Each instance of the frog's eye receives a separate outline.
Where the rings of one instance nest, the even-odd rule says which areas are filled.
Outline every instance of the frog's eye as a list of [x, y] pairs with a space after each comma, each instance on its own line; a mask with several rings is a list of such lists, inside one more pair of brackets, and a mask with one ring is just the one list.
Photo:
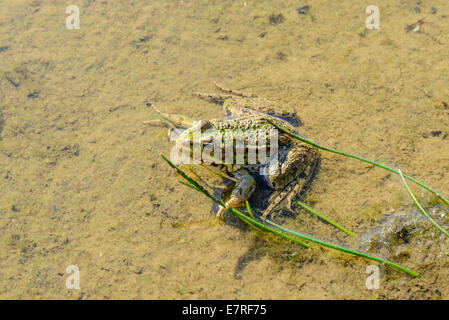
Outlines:
[[210, 147], [211, 146], [211, 142], [203, 142], [203, 145], [206, 149], [206, 147]]
[[194, 124], [193, 128], [194, 130], [198, 130], [202, 132], [203, 132], [208, 129], [212, 127], [212, 125], [210, 121], [206, 120], [199, 120]]
[[206, 138], [201, 140], [201, 144], [205, 146], [209, 145], [214, 142], [213, 141], [211, 138]]
[[209, 129], [212, 128], [212, 123], [209, 121], [202, 121], [201, 127], [201, 131], [204, 131]]

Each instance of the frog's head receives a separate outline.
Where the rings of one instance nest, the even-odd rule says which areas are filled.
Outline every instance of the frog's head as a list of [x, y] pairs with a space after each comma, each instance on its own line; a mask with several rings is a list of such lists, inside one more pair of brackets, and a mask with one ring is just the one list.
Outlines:
[[198, 120], [192, 127], [187, 129], [176, 138], [176, 143], [171, 152], [171, 159], [173, 163], [177, 165], [184, 164], [198, 164], [203, 162], [203, 151], [205, 147], [211, 144], [214, 140], [215, 130], [211, 129], [212, 126], [210, 121]]

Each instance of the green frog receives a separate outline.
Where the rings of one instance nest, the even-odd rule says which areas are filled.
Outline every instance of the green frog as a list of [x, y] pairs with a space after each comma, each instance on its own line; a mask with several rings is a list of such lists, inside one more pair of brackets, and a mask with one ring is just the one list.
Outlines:
[[[155, 108], [160, 117], [158, 121], [167, 125], [172, 129], [187, 128], [176, 139], [175, 151], [187, 154], [187, 160], [177, 164], [183, 166], [202, 166], [215, 174], [231, 181], [222, 197], [226, 207], [219, 210], [217, 216], [222, 217], [229, 207], [239, 208], [246, 205], [246, 201], [254, 191], [256, 184], [255, 174], [259, 174], [264, 178], [270, 188], [274, 190], [269, 199], [269, 204], [262, 214], [264, 220], [284, 199], [287, 204], [287, 208], [291, 210], [291, 203], [293, 199], [304, 187], [311, 178], [318, 162], [319, 154], [317, 149], [309, 145], [298, 141], [278, 131], [267, 119], [292, 132], [296, 133], [296, 125], [300, 122], [295, 113], [280, 105], [254, 95], [225, 88], [215, 83], [220, 93], [214, 94], [196, 93], [199, 97], [215, 104], [221, 105], [226, 116], [225, 119], [205, 120], [194, 120], [182, 115], [164, 113]], [[228, 143], [216, 143], [218, 137], [231, 137]], [[268, 156], [254, 157], [255, 153], [259, 154], [276, 151]], [[232, 155], [230, 160], [223, 155]], [[195, 131], [198, 135], [195, 142]]]

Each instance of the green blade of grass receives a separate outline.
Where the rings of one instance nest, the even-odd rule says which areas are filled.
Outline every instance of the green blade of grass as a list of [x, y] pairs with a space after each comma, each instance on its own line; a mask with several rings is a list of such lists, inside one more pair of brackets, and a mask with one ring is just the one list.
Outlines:
[[[263, 230], [252, 223], [253, 222], [246, 221], [242, 219], [248, 226], [255, 230], [259, 231], [263, 231]], [[248, 211], [248, 214], [252, 217], [250, 218], [254, 218], [254, 216], [251, 209], [249, 204], [247, 200], [246, 202], [246, 206]]]
[[[252, 218], [245, 215], [239, 211], [229, 207], [229, 211], [245, 222], [250, 223], [257, 227], [264, 230], [269, 231], [278, 235], [301, 245], [307, 248], [311, 248], [310, 245], [290, 236], [270, 227], [259, 222]], [[221, 206], [225, 208], [226, 207], [224, 203], [216, 198], [206, 190], [194, 180], [188, 176], [180, 169], [176, 166], [169, 160], [165, 156], [161, 154], [161, 157], [185, 179], [190, 183], [185, 185], [205, 194], [208, 197]]]
[[[202, 192], [202, 191], [195, 186], [185, 182], [182, 181], [178, 181], [182, 184], [188, 187], [197, 191]], [[244, 220], [243, 221], [248, 224], [248, 226], [257, 231], [261, 231], [261, 229], [260, 228], [256, 226], [251, 223]], [[246, 201], [247, 208], [250, 215], [254, 218], [254, 216], [250, 207], [248, 201]]]
[[382, 258], [367, 254], [356, 250], [350, 249], [317, 239], [313, 237], [294, 231], [290, 230], [279, 225], [267, 219], [266, 222], [271, 225], [285, 231], [302, 239], [310, 241], [321, 245], [327, 247], [340, 251], [350, 254], [379, 262], [395, 268], [415, 277], [420, 277], [420, 275], [411, 270], [400, 265]]
[[431, 223], [443, 233], [447, 236], [449, 237], [449, 233], [438, 224], [426, 211], [421, 205], [418, 201], [413, 193], [409, 187], [401, 171], [402, 170], [398, 170], [402, 180], [409, 194], [413, 200], [416, 205], [423, 214], [429, 219]]
[[251, 208], [247, 200], [246, 201], [246, 205], [248, 212], [248, 213], [251, 217], [252, 218], [254, 219], [255, 218]]
[[309, 207], [303, 203], [297, 200], [294, 201], [303, 208], [319, 217], [330, 224], [344, 232], [354, 237], [357, 237], [357, 235], [343, 227], [331, 220], [327, 218], [323, 215], [319, 213], [313, 209]]
[[[228, 210], [242, 220], [252, 224], [264, 230], [268, 231], [302, 245], [310, 249], [309, 245], [297, 239], [292, 237], [293, 236], [319, 244], [323, 246], [327, 247], [350, 254], [379, 262], [395, 268], [415, 277], [420, 277], [420, 275], [402, 266], [387, 260], [360, 252], [358, 251], [346, 248], [330, 243], [323, 241], [301, 233], [293, 231], [276, 224], [269, 220], [261, 220], [260, 216], [258, 216], [258, 220], [264, 221], [263, 223], [258, 221], [257, 220], [245, 215], [238, 210], [232, 207]], [[225, 207], [224, 203], [216, 198], [203, 188], [194, 180], [188, 176], [163, 155], [161, 153], [161, 157], [184, 178], [193, 186], [198, 190], [218, 204], [223, 207]], [[280, 232], [279, 230], [286, 232], [287, 233]]]
[[[287, 239], [291, 241], [299, 244], [307, 248], [311, 248], [312, 247], [308, 244], [295, 238], [294, 238], [287, 234], [283, 233], [260, 222], [245, 215], [238, 210], [234, 208], [229, 208], [229, 211], [235, 215], [242, 220], [250, 224], [263, 230], [269, 231], [275, 234]], [[220, 203], [218, 199], [216, 199], [218, 204], [219, 203]]]
[[[304, 142], [322, 150], [334, 153], [359, 160], [373, 165], [379, 167], [396, 174], [399, 175], [399, 171], [389, 167], [362, 157], [322, 146], [316, 143], [304, 138], [297, 135], [281, 127], [269, 119], [265, 120], [270, 123], [280, 131], [284, 133], [297, 140]], [[410, 176], [404, 174], [403, 176], [407, 179], [417, 184], [432, 193], [436, 196], [447, 205], [449, 206], [449, 200], [444, 197], [435, 190], [421, 182]]]
[[[246, 201], [246, 206], [248, 213], [252, 219], [255, 219], [254, 213], [253, 213], [248, 201], [246, 199], [245, 203]], [[247, 223], [249, 226], [259, 231], [260, 231], [262, 230], [251, 223]]]
[[184, 185], [197, 191], [200, 191], [198, 188], [188, 183], [181, 181], [179, 181], [180, 183]]

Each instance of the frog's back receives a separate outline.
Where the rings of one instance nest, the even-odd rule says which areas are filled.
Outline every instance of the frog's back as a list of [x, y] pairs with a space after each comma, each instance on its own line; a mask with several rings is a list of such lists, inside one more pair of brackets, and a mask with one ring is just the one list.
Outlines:
[[259, 116], [249, 116], [237, 118], [233, 118], [221, 120], [210, 120], [212, 128], [224, 134], [229, 134], [233, 133], [237, 135], [241, 132], [240, 134], [250, 134], [255, 132], [260, 133], [264, 132], [268, 134], [273, 130], [277, 130], [268, 120], [268, 119], [273, 122], [280, 127], [284, 128], [289, 131], [296, 133], [296, 127], [289, 122], [281, 118], [275, 116], [265, 115]]
[[239, 98], [228, 99], [224, 101], [223, 107], [229, 118], [237, 118], [242, 116], [269, 117], [281, 120], [295, 127], [300, 127], [301, 122], [295, 111], [293, 109], [283, 105], [272, 102], [263, 98], [245, 97], [237, 97]]
[[204, 149], [217, 147], [211, 142], [219, 139], [222, 143], [221, 154], [217, 154], [214, 149], [209, 151], [214, 154], [213, 158], [212, 165], [220, 167], [230, 173], [244, 167], [251, 172], [259, 171], [261, 167], [267, 164], [279, 148], [294, 143], [291, 139], [280, 132], [270, 123], [267, 120], [267, 118], [282, 127], [294, 131], [294, 127], [280, 119], [265, 116], [263, 117], [250, 117], [242, 119], [211, 120], [209, 129], [203, 133], [206, 138], [203, 147]]

